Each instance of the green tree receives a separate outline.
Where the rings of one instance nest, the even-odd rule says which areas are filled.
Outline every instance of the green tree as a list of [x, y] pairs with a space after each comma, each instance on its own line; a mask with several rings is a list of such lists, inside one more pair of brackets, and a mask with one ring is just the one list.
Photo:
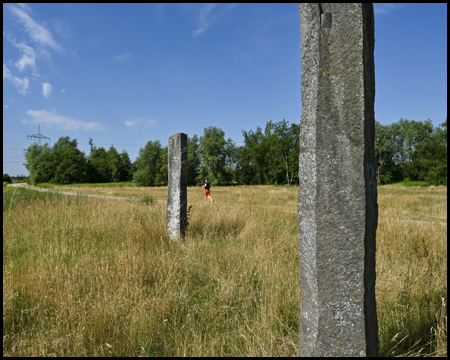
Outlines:
[[26, 161], [24, 164], [30, 174], [29, 182], [35, 184], [45, 182], [49, 182], [61, 184], [67, 184], [85, 181], [86, 177], [87, 165], [86, 159], [84, 153], [77, 148], [77, 139], [70, 140], [70, 137], [60, 137], [51, 149], [47, 144], [41, 145], [34, 143], [27, 148], [25, 152], [25, 157]]
[[132, 164], [129, 155], [126, 150], [123, 150], [121, 154], [119, 156], [119, 165], [120, 181], [131, 181], [133, 176], [132, 169]]
[[146, 144], [144, 148], [139, 149], [139, 154], [135, 162], [136, 171], [133, 175], [133, 182], [141, 186], [154, 186], [157, 179], [157, 175], [161, 175], [161, 157], [163, 149], [159, 140], [154, 141], [150, 141]]
[[438, 185], [438, 184], [447, 185], [447, 120], [434, 129], [432, 135], [421, 142], [417, 148], [417, 157], [416, 162], [420, 172], [420, 176], [419, 180], [424, 180], [431, 184]]
[[290, 185], [296, 180], [298, 180], [299, 134], [300, 125], [294, 124], [290, 124], [284, 118], [282, 121], [275, 123], [271, 121], [267, 122], [264, 133], [266, 145], [262, 147], [267, 151], [265, 156], [267, 165], [265, 173], [265, 177], [266, 183], [271, 184], [273, 183], [278, 184], [286, 183]]
[[166, 146], [162, 148], [159, 158], [159, 171], [156, 177], [155, 181], [156, 185], [167, 185], [168, 183], [168, 147]]
[[441, 124], [437, 130], [437, 135], [441, 142], [446, 146], [447, 146], [447, 117], [444, 122]]
[[195, 133], [192, 137], [188, 137], [187, 143], [188, 153], [188, 165], [187, 184], [190, 186], [195, 186], [197, 183], [197, 178], [199, 175], [200, 166], [199, 149], [199, 138]]
[[92, 149], [88, 158], [88, 164], [89, 182], [96, 183], [103, 183], [110, 182], [112, 177], [107, 151], [103, 147], [97, 148], [94, 146], [90, 148]]
[[[299, 131], [300, 127], [296, 124], [291, 124], [289, 127], [289, 122], [284, 119], [282, 121], [273, 124], [273, 133], [276, 140], [273, 148], [276, 154], [281, 158], [281, 163], [285, 174], [286, 184], [291, 185], [294, 179], [298, 179], [299, 161]], [[269, 122], [271, 126], [273, 123]]]
[[52, 161], [54, 168], [54, 175], [50, 182], [61, 184], [66, 184], [84, 182], [86, 178], [87, 168], [87, 161], [83, 152], [77, 148], [77, 139], [70, 140], [69, 136], [64, 137], [60, 137], [53, 147], [52, 156]]
[[233, 175], [237, 168], [237, 150], [238, 148], [235, 143], [230, 137], [226, 141], [224, 150], [225, 154], [225, 159], [224, 178], [226, 182], [226, 183], [230, 183], [233, 179]]
[[25, 163], [23, 164], [28, 171], [29, 175], [28, 182], [35, 185], [35, 184], [45, 182], [50, 182], [54, 176], [54, 170], [52, 156], [52, 148], [49, 147], [47, 143], [41, 145], [37, 143], [32, 143], [25, 151]]
[[413, 180], [426, 181], [437, 184], [446, 184], [447, 172], [446, 122], [440, 125], [441, 127], [434, 128], [431, 120], [420, 121], [401, 119], [399, 122], [384, 126], [377, 122], [375, 124], [375, 151], [377, 163], [377, 174], [379, 183], [387, 183], [405, 180]]
[[216, 126], [204, 127], [204, 134], [200, 137], [199, 152], [201, 166], [197, 180], [201, 181], [205, 177], [209, 177], [212, 185], [224, 185], [229, 183], [232, 178], [232, 170], [235, 147], [234, 143], [231, 139], [225, 140], [224, 136], [225, 132]]
[[267, 149], [268, 144], [265, 140], [265, 136], [261, 129], [258, 125], [256, 132], [251, 130], [247, 131], [241, 130], [244, 138], [244, 145], [237, 151], [239, 171], [241, 177], [240, 180], [245, 183], [251, 184], [255, 183], [258, 184], [262, 184], [265, 178], [267, 178], [267, 165], [266, 161]]
[[87, 158], [88, 162], [88, 181], [94, 183], [109, 182], [130, 181], [133, 175], [132, 166], [128, 153], [124, 150], [119, 154], [116, 148], [112, 145], [107, 151], [103, 147], [97, 148], [91, 138], [89, 138], [90, 152]]
[[113, 182], [119, 182], [121, 179], [120, 159], [120, 155], [113, 145], [112, 144], [110, 148], [107, 152], [106, 158], [107, 158], [109, 168], [110, 178], [108, 181]]
[[3, 174], [3, 182], [12, 183], [12, 179], [10, 175], [6, 174]]
[[424, 180], [426, 169], [423, 167], [424, 163], [422, 160], [423, 155], [420, 154], [420, 148], [426, 143], [432, 143], [433, 126], [431, 120], [420, 121], [401, 119], [398, 124], [400, 129], [400, 136], [403, 141], [402, 148], [404, 156], [402, 160], [401, 166], [404, 178], [407, 178], [413, 180]]
[[279, 122], [268, 121], [263, 132], [261, 127], [257, 127], [256, 131], [242, 131], [244, 138], [244, 145], [239, 148], [236, 152], [237, 159], [236, 162], [239, 173], [237, 177], [239, 183], [276, 184], [292, 184], [298, 181], [299, 149], [299, 136], [300, 126], [297, 124], [290, 124], [284, 119]]
[[399, 152], [399, 144], [395, 140], [396, 136], [395, 133], [396, 127], [389, 125], [383, 125], [377, 121], [375, 123], [375, 156], [377, 163], [377, 181], [382, 184], [386, 184], [395, 181], [399, 181], [403, 179], [398, 165], [395, 160], [395, 154]]

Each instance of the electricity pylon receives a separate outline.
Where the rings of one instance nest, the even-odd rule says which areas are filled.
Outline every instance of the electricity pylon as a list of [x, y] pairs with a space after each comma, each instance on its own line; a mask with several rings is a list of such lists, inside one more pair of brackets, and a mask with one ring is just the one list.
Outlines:
[[51, 139], [48, 137], [47, 137], [40, 133], [40, 124], [38, 124], [38, 134], [28, 135], [27, 134], [27, 139], [37, 139], [38, 144], [41, 145], [41, 139], [45, 139], [49, 140], [51, 147]]
[[[38, 124], [38, 134], [28, 135], [27, 134], [27, 139], [33, 139], [37, 140], [38, 144], [41, 145], [41, 139], [44, 139], [49, 140], [50, 145], [51, 147], [51, 140], [50, 138], [45, 136], [46, 135], [41, 134], [40, 129], [40, 124]], [[23, 149], [24, 157], [25, 155], [26, 149]]]

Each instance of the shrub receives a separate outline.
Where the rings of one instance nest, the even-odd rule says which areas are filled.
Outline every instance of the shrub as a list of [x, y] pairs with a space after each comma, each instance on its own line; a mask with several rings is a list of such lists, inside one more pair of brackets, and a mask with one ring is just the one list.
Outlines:
[[10, 176], [7, 174], [3, 174], [3, 182], [10, 183], [12, 183], [12, 179], [11, 176]]

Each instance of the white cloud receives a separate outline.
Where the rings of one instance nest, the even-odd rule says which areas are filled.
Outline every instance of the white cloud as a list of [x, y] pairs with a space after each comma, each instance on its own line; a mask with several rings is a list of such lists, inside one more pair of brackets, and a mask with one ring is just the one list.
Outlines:
[[154, 6], [154, 12], [158, 19], [159, 20], [161, 20], [163, 13], [163, 12], [165, 8], [165, 4], [153, 4]]
[[9, 107], [9, 105], [5, 104], [4, 105], [5, 109], [8, 109]]
[[122, 55], [117, 56], [113, 59], [118, 62], [122, 62], [126, 61], [130, 59], [132, 55], [130, 54], [124, 54]]
[[[197, 37], [206, 31], [211, 25], [215, 23], [220, 19], [230, 10], [234, 8], [238, 4], [221, 4], [217, 6], [219, 4], [213, 4], [201, 4], [198, 9], [196, 17], [198, 22], [198, 29], [194, 30], [192, 34], [193, 37]], [[213, 9], [217, 9], [214, 12]]]
[[131, 127], [135, 125], [136, 123], [136, 121], [131, 120], [127, 120], [124, 122], [127, 126]]
[[24, 119], [20, 120], [21, 123], [28, 124], [45, 124], [47, 127], [52, 128], [67, 130], [104, 130], [105, 128], [103, 125], [97, 122], [86, 122], [69, 117], [58, 115], [54, 109], [52, 111], [38, 110], [28, 110], [27, 114], [33, 118], [30, 122]]
[[19, 43], [8, 33], [4, 32], [3, 34], [6, 38], [12, 45], [20, 50], [23, 54], [21, 58], [14, 63], [21, 73], [26, 69], [27, 66], [31, 68], [33, 73], [33, 77], [40, 77], [40, 76], [37, 70], [36, 64], [36, 60], [37, 56], [34, 49], [30, 46], [23, 42]]
[[202, 4], [201, 8], [200, 8], [198, 13], [197, 16], [199, 23], [199, 27], [198, 29], [194, 31], [192, 35], [195, 37], [203, 33], [211, 24], [210, 22], [207, 18], [210, 13], [217, 4]]
[[[50, 54], [49, 50], [55, 50], [59, 52], [64, 52], [62, 46], [55, 41], [51, 33], [45, 24], [39, 24], [28, 14], [32, 14], [32, 10], [28, 4], [10, 4], [6, 5], [13, 15], [15, 20], [22, 26], [26, 34], [30, 36], [28, 40], [16, 41], [14, 37], [4, 29], [3, 34], [9, 42], [21, 52], [21, 57], [13, 63], [19, 71], [23, 72], [31, 67], [33, 78], [40, 77], [36, 63], [36, 59], [50, 59]], [[12, 75], [10, 71], [4, 67], [4, 77], [16, 86], [18, 92], [22, 94], [27, 94], [29, 87], [29, 82], [28, 78], [21, 79]], [[45, 85], [43, 93], [46, 98], [50, 94], [51, 88]], [[37, 45], [29, 46], [30, 40]]]
[[52, 24], [54, 29], [57, 34], [65, 38], [67, 38], [71, 37], [71, 34], [68, 26], [62, 21], [58, 19], [52, 19]]
[[21, 79], [17, 77], [12, 75], [10, 71], [4, 63], [3, 66], [3, 79], [5, 79], [9, 81], [14, 85], [15, 85], [18, 92], [23, 95], [26, 95], [29, 87], [29, 81], [27, 78]]
[[42, 92], [44, 97], [46, 98], [50, 97], [49, 96], [53, 91], [52, 87], [50, 83], [44, 83], [42, 84], [43, 86], [43, 90]]
[[36, 59], [36, 55], [34, 49], [24, 43], [19, 43], [13, 42], [13, 45], [19, 49], [23, 54], [21, 58], [15, 63], [16, 67], [22, 72], [25, 70], [26, 66], [30, 66], [34, 71], [36, 67], [35, 61]]
[[155, 127], [156, 125], [156, 121], [153, 119], [149, 119], [138, 117], [135, 118], [131, 120], [127, 120], [124, 122], [127, 126], [131, 127], [135, 126], [139, 124], [143, 124], [146, 127]]
[[9, 79], [11, 77], [11, 73], [5, 64], [3, 64], [3, 79]]
[[403, 5], [402, 4], [396, 3], [374, 3], [374, 14], [377, 15], [378, 15], [390, 12], [399, 8]]
[[27, 5], [29, 4], [23, 3], [15, 3], [19, 6], [24, 10], [30, 13], [32, 12], [31, 8]]
[[63, 93], [67, 90], [63, 89], [62, 88], [61, 93]]
[[20, 8], [14, 5], [10, 5], [9, 8], [11, 11], [17, 18], [24, 28], [29, 34], [32, 40], [41, 45], [49, 47], [59, 52], [63, 52], [64, 51], [61, 45], [60, 45], [54, 40], [52, 35], [50, 31], [45, 27], [35, 22], [23, 9], [28, 9], [27, 6]]

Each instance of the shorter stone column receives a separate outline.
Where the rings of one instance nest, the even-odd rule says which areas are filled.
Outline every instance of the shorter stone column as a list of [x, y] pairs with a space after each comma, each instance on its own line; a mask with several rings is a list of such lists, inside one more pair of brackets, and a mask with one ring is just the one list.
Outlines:
[[188, 164], [187, 141], [187, 134], [181, 133], [176, 133], [169, 136], [168, 153], [168, 195], [166, 221], [167, 223], [167, 233], [171, 239], [176, 239], [185, 234], [187, 226], [187, 178]]

